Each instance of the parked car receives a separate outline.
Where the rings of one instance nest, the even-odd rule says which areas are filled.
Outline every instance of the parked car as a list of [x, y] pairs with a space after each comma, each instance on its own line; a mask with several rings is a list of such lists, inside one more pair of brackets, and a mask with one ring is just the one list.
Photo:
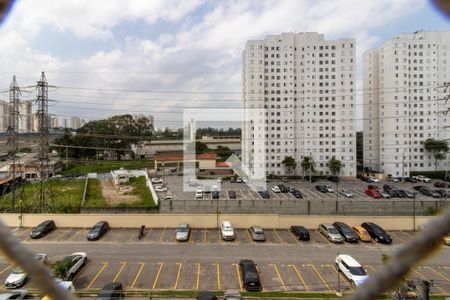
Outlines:
[[180, 242], [188, 241], [190, 236], [191, 230], [189, 224], [185, 223], [180, 223], [176, 231], [176, 240]]
[[341, 235], [344, 239], [345, 241], [349, 242], [354, 243], [358, 242], [358, 237], [355, 232], [354, 232], [350, 226], [342, 222], [335, 222], [332, 224]]
[[372, 240], [371, 236], [369, 234], [363, 227], [359, 226], [358, 226], [351, 227], [357, 235], [359, 239], [360, 240], [364, 242], [371, 242]]
[[277, 193], [281, 193], [281, 191], [279, 187], [280, 186], [272, 186], [271, 188], [272, 192]]
[[220, 198], [220, 194], [219, 191], [212, 191], [212, 199], [219, 199]]
[[240, 290], [226, 290], [224, 293], [223, 299], [226, 300], [242, 300], [242, 297], [240, 292], [238, 291]]
[[218, 299], [215, 293], [216, 292], [208, 291], [200, 291], [196, 299], [201, 300], [216, 300]]
[[46, 235], [57, 228], [54, 221], [52, 220], [46, 220], [31, 230], [33, 231], [30, 232], [30, 236], [32, 239], [36, 239], [44, 237]]
[[281, 193], [285, 193], [289, 192], [289, 190], [285, 185], [281, 184], [279, 186], [278, 184], [279, 190], [280, 188]]
[[242, 178], [238, 177], [236, 179], [236, 183], [243, 183], [243, 182]]
[[399, 195], [401, 194], [396, 190], [384, 190], [383, 192], [387, 194], [390, 197], [388, 198], [400, 197]]
[[403, 180], [404, 182], [417, 183], [417, 180], [415, 178], [409, 177], [404, 177]]
[[250, 260], [244, 259], [239, 262], [239, 266], [241, 275], [242, 285], [247, 291], [261, 291], [262, 289], [261, 283], [256, 265], [252, 260]]
[[236, 183], [236, 178], [234, 177], [230, 177], [229, 182], [232, 183]]
[[426, 186], [418, 185], [417, 186], [413, 186], [412, 188], [417, 191], [418, 191], [423, 188], [428, 188]]
[[310, 240], [310, 236], [309, 232], [305, 227], [296, 225], [298, 226], [292, 226], [291, 225], [290, 230], [299, 240], [303, 240], [306, 241]]
[[[74, 285], [72, 281], [63, 281], [59, 279], [56, 280], [58, 286], [67, 292], [72, 294], [75, 293], [75, 289]], [[50, 296], [46, 295], [41, 299], [44, 300], [52, 300], [52, 298]]]
[[235, 191], [233, 190], [229, 190], [228, 193], [229, 198], [232, 199], [236, 199], [237, 196]]
[[370, 182], [376, 183], [380, 182], [380, 179], [370, 176], [367, 177], [369, 178]]
[[24, 299], [34, 299], [36, 298], [32, 295], [26, 290], [13, 290], [15, 291], [0, 292], [0, 300], [6, 300], [15, 299], [19, 300]]
[[450, 187], [450, 185], [449, 185], [445, 182], [438, 182], [440, 181], [434, 183], [434, 187], [443, 188]]
[[234, 229], [229, 221], [223, 221], [221, 225], [221, 236], [222, 240], [229, 241], [233, 241], [235, 238], [235, 234]]
[[89, 241], [99, 240], [109, 229], [109, 225], [107, 221], [101, 221], [97, 223], [88, 231], [87, 238]]
[[447, 191], [443, 189], [437, 189], [433, 191], [439, 194], [440, 194], [441, 198], [444, 198], [449, 196]]
[[288, 182], [288, 178], [287, 177], [283, 177], [282, 176], [281, 181], [285, 183]]
[[317, 191], [318, 191], [322, 193], [327, 193], [328, 191], [327, 187], [324, 185], [316, 185], [315, 187]]
[[173, 200], [173, 196], [171, 195], [166, 195], [161, 199], [164, 200]]
[[217, 182], [220, 183], [222, 183], [222, 178], [218, 177], [220, 178], [217, 178]]
[[167, 187], [160, 185], [159, 186], [155, 186], [155, 191], [158, 192], [164, 192], [168, 191]]
[[360, 225], [365, 229], [366, 229], [370, 236], [377, 242], [386, 244], [390, 244], [392, 241], [392, 237], [384, 231], [381, 227], [374, 223], [370, 222], [365, 222]]
[[[14, 289], [22, 287], [28, 280], [29, 279], [27, 273], [19, 267], [15, 267], [8, 276], [5, 280], [4, 285], [5, 288], [10, 289]], [[43, 263], [45, 263], [48, 259], [47, 255], [42, 253], [40, 253], [35, 255], [35, 259]], [[1, 300], [1, 295], [0, 298]]]
[[353, 198], [353, 194], [347, 189], [342, 189], [338, 192], [342, 195], [347, 198]]
[[118, 282], [113, 282], [105, 285], [103, 287], [96, 298], [96, 300], [110, 300], [125, 299], [123, 286], [122, 283]]
[[388, 175], [386, 179], [391, 182], [399, 182], [399, 179], [395, 177], [389, 176]]
[[369, 196], [373, 198], [380, 198], [382, 197], [380, 193], [379, 194], [378, 190], [374, 189], [368, 189], [368, 187], [365, 191], [365, 193]]
[[426, 183], [431, 183], [431, 179], [425, 176], [422, 175], [419, 175], [411, 177], [415, 179], [418, 181]]
[[327, 180], [333, 182], [337, 182], [339, 181], [339, 177], [337, 176], [329, 176], [328, 175]]
[[326, 187], [328, 193], [334, 193], [334, 189], [329, 185], [324, 186]]
[[414, 193], [407, 190], [398, 190], [399, 197], [406, 198], [414, 198], [415, 196], [415, 191]]
[[361, 176], [360, 179], [362, 181], [367, 182], [371, 182], [369, 178], [365, 176]]
[[390, 194], [383, 190], [380, 190], [378, 191], [383, 198], [391, 198]]
[[293, 194], [296, 189], [294, 188], [296, 187], [286, 187], [288, 188], [288, 192], [292, 194]]
[[265, 236], [263, 228], [259, 226], [251, 226], [249, 229], [251, 236], [254, 241], [265, 241]]
[[269, 191], [258, 191], [258, 192], [261, 197], [261, 198], [265, 199], [269, 199], [270, 197], [269, 193], [267, 192]]
[[203, 190], [201, 189], [197, 189], [195, 195], [195, 199], [203, 199]]
[[303, 198], [302, 194], [299, 190], [295, 189], [292, 193], [292, 195], [296, 198]]
[[337, 243], [341, 243], [344, 241], [342, 237], [337, 230], [333, 225], [327, 223], [323, 223], [321, 224], [320, 224], [318, 229], [320, 233], [326, 237], [330, 242]]
[[343, 273], [345, 277], [349, 280], [352, 285], [356, 287], [364, 283], [369, 277], [366, 271], [354, 258], [349, 255], [341, 254], [336, 257], [335, 262], [337, 269]]
[[65, 268], [63, 278], [59, 278], [62, 280], [73, 280], [74, 277], [81, 269], [86, 263], [87, 261], [87, 254], [84, 252], [76, 252], [63, 258], [61, 262], [62, 264]]
[[434, 198], [442, 198], [441, 194], [426, 187], [423, 187], [419, 189], [419, 192], [424, 195]]
[[157, 184], [162, 184], [163, 182], [164, 181], [160, 178], [156, 177], [154, 178], [152, 178], [151, 181], [152, 183]]

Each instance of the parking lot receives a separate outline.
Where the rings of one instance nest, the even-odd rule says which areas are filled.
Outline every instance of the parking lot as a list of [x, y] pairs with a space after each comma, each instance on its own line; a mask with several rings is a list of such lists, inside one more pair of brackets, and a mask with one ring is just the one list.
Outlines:
[[[354, 200], [361, 200], [374, 201], [373, 198], [365, 194], [365, 190], [368, 185], [378, 186], [382, 190], [384, 184], [388, 184], [402, 190], [407, 190], [411, 192], [416, 192], [412, 187], [417, 185], [421, 185], [436, 189], [432, 183], [424, 183], [420, 182], [416, 183], [402, 182], [395, 183], [386, 181], [382, 181], [378, 183], [369, 183], [356, 179], [341, 179], [338, 184], [325, 180], [319, 180], [311, 184], [305, 180], [289, 180], [287, 183], [280, 180], [270, 180], [267, 183], [267, 189], [269, 193], [270, 199], [288, 199], [295, 200], [296, 198], [290, 193], [274, 193], [271, 189], [272, 186], [283, 184], [286, 186], [293, 187], [301, 191], [304, 200], [339, 200], [349, 199], [335, 191], [345, 189], [351, 191]], [[257, 192], [252, 190], [244, 183], [231, 183], [228, 181], [223, 181], [220, 185], [219, 199], [224, 200], [258, 200], [262, 199], [261, 195]], [[195, 199], [195, 192], [188, 192], [183, 190], [183, 178], [180, 176], [164, 176], [164, 182], [168, 188], [168, 192], [162, 192], [158, 194], [163, 198], [166, 195], [170, 195], [176, 200], [190, 200]], [[334, 193], [321, 193], [315, 189], [315, 185], [328, 185], [334, 189]], [[434, 198], [417, 194], [417, 200], [437, 200]], [[229, 191], [236, 191], [236, 199], [229, 199]], [[208, 200], [212, 199], [212, 193], [204, 193], [203, 199]], [[392, 198], [400, 201], [406, 199], [398, 198]]]
[[[29, 228], [15, 230], [17, 236], [23, 240], [33, 251], [48, 253], [50, 261], [55, 261], [72, 252], [83, 251], [87, 252], [89, 261], [74, 279], [75, 287], [79, 290], [100, 288], [108, 282], [119, 281], [129, 290], [214, 290], [237, 289], [243, 290], [238, 267], [239, 260], [245, 258], [253, 259], [257, 265], [264, 291], [299, 291], [322, 292], [348, 291], [353, 288], [346, 278], [335, 269], [334, 258], [337, 253], [346, 253], [355, 257], [370, 274], [383, 267], [380, 257], [393, 251], [401, 244], [414, 236], [412, 232], [400, 231], [390, 232], [394, 240], [393, 245], [384, 245], [373, 243], [344, 244], [336, 245], [330, 243], [315, 231], [311, 230], [311, 241], [305, 242], [296, 240], [287, 229], [266, 230], [267, 241], [262, 243], [253, 242], [246, 229], [237, 229], [236, 242], [222, 242], [216, 229], [194, 228], [188, 243], [179, 243], [175, 241], [175, 232], [173, 228], [150, 228], [146, 230], [143, 239], [137, 239], [138, 229], [112, 229], [98, 242], [87, 242], [85, 238], [87, 229], [59, 228], [42, 239], [33, 241], [28, 238]], [[433, 294], [450, 294], [450, 267], [448, 259], [449, 248], [443, 245], [441, 256], [413, 269], [408, 277], [412, 279], [428, 279], [434, 282], [432, 289]], [[0, 281], [4, 281], [13, 266], [0, 258]], [[28, 282], [25, 288], [34, 288], [33, 282]]]

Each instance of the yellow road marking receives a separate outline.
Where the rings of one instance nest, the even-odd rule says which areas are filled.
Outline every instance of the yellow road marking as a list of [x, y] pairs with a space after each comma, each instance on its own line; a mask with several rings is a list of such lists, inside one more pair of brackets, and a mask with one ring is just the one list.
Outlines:
[[193, 228], [189, 231], [188, 235], [189, 233], [189, 238], [188, 242], [192, 242], [192, 238], [194, 230]]
[[294, 236], [294, 234], [289, 230], [287, 230], [292, 238], [296, 241], [296, 243], [300, 244], [300, 242], [298, 238]]
[[104, 262], [101, 264], [103, 264], [102, 268], [99, 271], [91, 281], [87, 287], [87, 289], [89, 289], [100, 275], [104, 270], [108, 264], [108, 262]]
[[261, 289], [262, 292], [264, 292], [264, 287], [262, 277], [259, 269], [257, 265], [256, 268], [258, 275], [260, 279]]
[[349, 284], [347, 280], [342, 274], [343, 273], [338, 272], [334, 266], [332, 265], [326, 265], [329, 267], [334, 270], [337, 275], [338, 273], [338, 275], [346, 284], [350, 289], [353, 289], [351, 285]]
[[115, 277], [114, 276], [113, 282], [116, 282], [119, 276], [123, 270], [125, 266], [127, 263], [125, 262], [121, 262], [121, 266], [122, 265]]
[[196, 284], [196, 290], [199, 290], [200, 274], [200, 263], [195, 263], [196, 266], [197, 264], [197, 269]]
[[276, 265], [275, 264], [271, 264], [275, 270], [280, 281], [283, 287], [284, 291], [286, 291], [287, 290], [284, 282], [278, 269]]
[[145, 264], [146, 263], [141, 262], [139, 263], [141, 266], [131, 286], [131, 289], [133, 289], [141, 273], [143, 268], [144, 268]]
[[145, 239], [143, 240], [147, 241], [150, 235], [151, 230], [152, 231], [151, 227], [146, 235]]
[[235, 266], [236, 272], [237, 275], [240, 288], [240, 291], [243, 292], [243, 289], [241, 277], [238, 265], [236, 264], [231, 264]]
[[13, 265], [12, 264], [10, 265], [1, 271], [0, 272], [0, 276], [2, 274], [11, 268]]
[[56, 237], [56, 240], [58, 240], [63, 236], [68, 233], [70, 233], [70, 232], [72, 228], [71, 226], [70, 228], [65, 231]]
[[284, 244], [284, 242], [279, 235], [275, 228], [273, 230], [276, 235], [281, 243]]
[[222, 239], [220, 230], [218, 229], [217, 228], [218, 236], [220, 243], [222, 243]]
[[217, 263], [212, 265], [216, 265], [217, 280], [217, 284], [218, 290], [219, 291], [221, 290], [220, 275], [220, 265]]
[[313, 264], [309, 264], [306, 266], [308, 266], [312, 267], [318, 276], [324, 284], [328, 289], [331, 293], [332, 292], [331, 288], [329, 286], [326, 281], [325, 281], [323, 277], [316, 268]]
[[178, 267], [179, 266], [176, 278], [176, 282], [175, 283], [174, 288], [176, 291], [178, 284], [180, 275], [182, 266], [182, 263], [177, 263]]
[[[411, 272], [412, 271], [421, 277], [422, 279], [427, 280], [428, 280], [427, 278], [413, 268], [411, 268]], [[435, 285], [443, 294], [447, 294], [447, 292], [443, 289], [435, 284]]]
[[160, 266], [156, 277], [153, 284], [152, 289], [154, 290], [158, 281], [160, 274], [164, 264], [162, 262], [158, 264], [160, 265]]
[[443, 278], [447, 281], [450, 282], [450, 280], [445, 276], [439, 272], [435, 270], [432, 268], [428, 267], [424, 267], [424, 269], [428, 269], [437, 274]]
[[251, 243], [254, 242], [250, 234], [249, 230], [246, 230], [249, 240]]
[[207, 243], [207, 239], [206, 226], [204, 229], [204, 243]]
[[293, 268], [301, 282], [305, 288], [306, 290], [310, 290], [309, 289], [300, 273], [297, 269], [295, 265], [288, 265]]
[[165, 232], [166, 228], [165, 226], [163, 230], [163, 231], [160, 237], [159, 242], [161, 242]]

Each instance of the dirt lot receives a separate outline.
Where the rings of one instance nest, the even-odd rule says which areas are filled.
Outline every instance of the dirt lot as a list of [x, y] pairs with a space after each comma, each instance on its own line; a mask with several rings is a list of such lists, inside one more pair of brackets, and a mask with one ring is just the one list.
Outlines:
[[135, 195], [127, 194], [120, 194], [114, 187], [111, 181], [109, 180], [101, 180], [100, 183], [101, 188], [103, 196], [105, 200], [109, 206], [116, 206], [120, 204], [120, 203], [124, 203], [131, 204], [129, 203], [139, 202], [140, 200], [139, 196]]

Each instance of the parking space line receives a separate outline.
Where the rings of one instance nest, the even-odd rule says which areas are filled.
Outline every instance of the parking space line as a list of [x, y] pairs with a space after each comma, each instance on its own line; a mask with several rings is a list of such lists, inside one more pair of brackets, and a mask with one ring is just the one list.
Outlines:
[[72, 280], [73, 281], [75, 281], [83, 272], [86, 268], [87, 264], [88, 266], [88, 261], [86, 261], [86, 262], [83, 266], [82, 268], [76, 275]]
[[433, 269], [434, 268], [427, 267], [423, 267], [424, 269], [428, 269], [435, 273], [436, 274], [437, 274], [441, 277], [445, 279], [446, 281], [450, 282], [450, 280], [445, 276], [439, 272]]
[[190, 232], [189, 233], [189, 238], [188, 242], [192, 243], [193, 242], [192, 238], [194, 229], [192, 228]]
[[248, 229], [244, 230], [247, 232], [247, 235], [251, 244], [252, 243], [254, 242], [252, 238], [251, 237], [250, 233]]
[[148, 239], [152, 230], [151, 227], [146, 235], [145, 239], [143, 240], [148, 241]]
[[125, 262], [121, 262], [121, 266], [122, 265], [118, 272], [117, 273], [113, 280], [113, 282], [116, 282], [119, 276], [123, 270], [127, 263]]
[[179, 279], [182, 267], [182, 263], [181, 262], [177, 263], [178, 267], [179, 265], [177, 274], [176, 278], [176, 281], [173, 289], [175, 289], [176, 290], [178, 286]]
[[152, 290], [155, 290], [155, 288], [157, 284], [158, 280], [160, 276], [160, 274], [162, 270], [164, 263], [160, 262], [159, 264], [160, 266], [154, 281], [152, 286]]
[[207, 237], [206, 226], [204, 229], [204, 242], [206, 245], [207, 241]]
[[101, 264], [103, 264], [102, 268], [101, 268], [91, 281], [87, 287], [87, 289], [89, 289], [100, 275], [108, 265], [108, 262], [104, 262]]
[[199, 290], [200, 276], [200, 267], [201, 267], [200, 263], [195, 263], [195, 264], [197, 267], [196, 285], [196, 290]]
[[0, 276], [2, 274], [11, 268], [13, 265], [12, 264], [10, 265], [1, 271], [0, 272]]
[[222, 245], [222, 240], [220, 230], [217, 230], [219, 240]]
[[280, 281], [285, 292], [286, 291], [287, 291], [285, 284], [282, 277], [281, 276], [277, 267], [275, 264], [271, 264], [271, 265], [275, 270]]
[[165, 232], [166, 228], [165, 226], [162, 232], [160, 237], [159, 242], [161, 242]]
[[315, 231], [317, 232], [320, 237], [328, 243], [330, 241], [324, 237], [322, 233], [318, 232], [320, 231], [316, 229]]
[[336, 274], [338, 274], [338, 275], [346, 284], [350, 289], [353, 289], [351, 285], [349, 284], [347, 279], [346, 277], [342, 275], [342, 273], [337, 271], [336, 268], [332, 265], [328, 265], [330, 264], [326, 265], [327, 266], [332, 269], [333, 269]]
[[55, 240], [59, 240], [61, 237], [68, 233], [71, 233], [69, 232], [73, 229], [72, 228], [71, 226], [70, 228], [59, 235], [57, 236]]
[[326, 281], [325, 281], [323, 277], [317, 269], [313, 264], [309, 264], [306, 266], [308, 266], [312, 267], [315, 272], [324, 284], [328, 289], [331, 293], [332, 292], [331, 288], [329, 286]]
[[239, 268], [237, 264], [231, 264], [235, 266], [237, 276], [239, 285], [240, 287], [240, 291], [243, 292], [242, 280], [241, 279]]
[[125, 227], [121, 227], [122, 230], [118, 233], [117, 237], [117, 241], [121, 240], [118, 238], [122, 236], [121, 235], [125, 232]]
[[400, 236], [399, 232], [395, 232], [395, 237], [399, 239], [403, 244], [404, 242], [405, 244], [406, 240]]
[[[428, 280], [425, 276], [420, 273], [413, 268], [411, 268], [411, 270], [422, 278], [422, 279], [427, 280]], [[447, 292], [443, 289], [440, 287], [436, 285], [434, 286], [439, 289], [443, 294], [447, 294]]]
[[261, 289], [262, 292], [264, 292], [264, 286], [262, 278], [261, 273], [258, 266], [256, 266], [256, 268], [258, 275], [260, 279]]
[[306, 290], [310, 290], [309, 289], [304, 280], [302, 276], [299, 271], [299, 269], [298, 271], [295, 265], [290, 265], [288, 266], [292, 267], [300, 280], [302, 284], [305, 288]]
[[221, 289], [220, 271], [220, 265], [217, 263], [216, 263], [212, 265], [216, 265], [217, 281], [217, 285], [218, 289], [216, 290], [220, 291]]
[[294, 239], [297, 244], [300, 244], [300, 240], [299, 242], [298, 238], [295, 237], [292, 232], [288, 229], [287, 230], [292, 238]]
[[140, 262], [139, 264], [141, 265], [137, 274], [130, 288], [133, 289], [141, 273], [143, 268], [144, 268], [145, 264], [144, 262]]
[[279, 235], [275, 228], [273, 230], [276, 235], [282, 244], [284, 244], [284, 242]]
[[366, 267], [368, 267], [372, 269], [373, 271], [377, 271], [376, 270], [372, 265], [366, 265]]

